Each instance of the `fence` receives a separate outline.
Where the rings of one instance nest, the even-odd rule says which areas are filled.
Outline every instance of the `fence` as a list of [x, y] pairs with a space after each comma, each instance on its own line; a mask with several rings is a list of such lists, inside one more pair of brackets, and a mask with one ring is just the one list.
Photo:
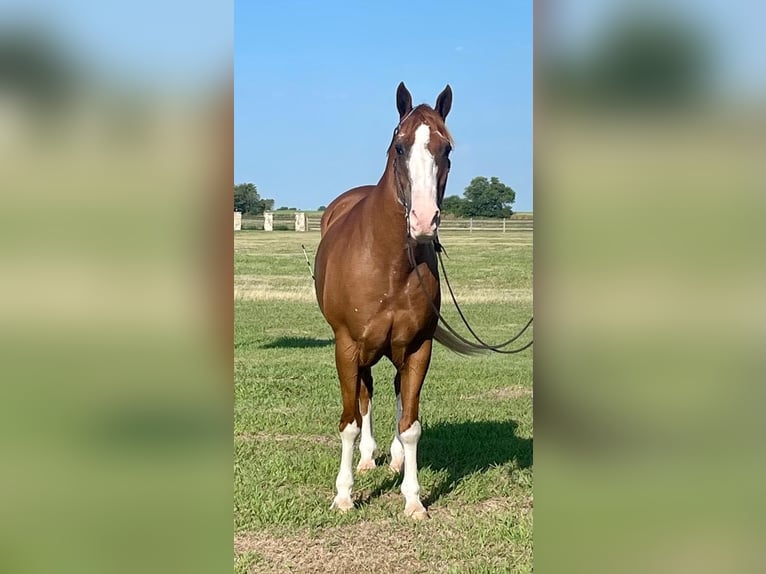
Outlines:
[[[243, 216], [241, 222], [241, 230], [263, 230], [270, 226], [272, 231], [287, 231], [302, 230], [314, 232], [320, 230], [321, 216], [305, 215], [305, 227], [301, 230], [300, 220], [304, 212], [284, 211], [278, 211], [256, 216]], [[471, 233], [475, 231], [512, 232], [533, 232], [533, 219], [529, 218], [521, 219], [466, 218], [444, 218], [439, 227], [441, 231], [459, 231]]]
[[240, 229], [247, 230], [295, 231], [297, 230], [314, 231], [318, 231], [320, 219], [318, 218], [307, 217], [303, 212], [287, 211], [275, 211], [260, 215], [254, 216], [251, 215], [243, 216]]
[[442, 231], [465, 231], [469, 232], [478, 231], [517, 232], [522, 231], [533, 232], [533, 219], [506, 219], [484, 218], [444, 218], [438, 228]]

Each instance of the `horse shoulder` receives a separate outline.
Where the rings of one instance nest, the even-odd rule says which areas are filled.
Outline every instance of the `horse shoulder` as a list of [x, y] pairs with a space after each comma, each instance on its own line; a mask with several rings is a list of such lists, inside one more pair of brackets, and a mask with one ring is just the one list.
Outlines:
[[330, 203], [324, 213], [321, 220], [321, 231], [323, 236], [329, 227], [347, 214], [350, 210], [371, 193], [375, 186], [369, 185], [353, 188], [343, 193]]

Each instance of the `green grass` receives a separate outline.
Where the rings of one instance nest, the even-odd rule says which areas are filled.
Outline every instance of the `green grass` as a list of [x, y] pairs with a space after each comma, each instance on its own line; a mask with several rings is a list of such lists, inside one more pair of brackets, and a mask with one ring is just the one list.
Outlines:
[[[532, 522], [532, 352], [509, 356], [460, 357], [436, 345], [421, 399], [422, 435], [419, 448], [421, 494], [432, 518], [421, 524], [404, 517], [399, 477], [387, 470], [388, 449], [394, 430], [395, 404], [392, 366], [384, 359], [372, 370], [375, 381], [374, 416], [379, 468], [354, 478], [355, 510], [344, 515], [330, 509], [340, 452], [337, 424], [340, 413], [340, 397], [333, 357], [332, 333], [313, 299], [313, 286], [300, 245], [305, 244], [312, 260], [320, 235], [248, 231], [235, 233], [235, 567], [237, 572], [318, 572], [350, 569], [373, 572], [393, 569], [417, 572], [531, 572]], [[444, 261], [461, 305], [477, 331], [491, 341], [503, 340], [523, 326], [531, 312], [531, 233], [457, 234], [441, 237], [450, 257]], [[453, 308], [444, 306], [452, 325], [459, 325]]]

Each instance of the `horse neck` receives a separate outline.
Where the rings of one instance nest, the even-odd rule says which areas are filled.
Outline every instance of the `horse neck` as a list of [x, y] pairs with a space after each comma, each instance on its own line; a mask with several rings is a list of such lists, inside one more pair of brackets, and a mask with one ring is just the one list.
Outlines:
[[394, 174], [392, 162], [389, 160], [385, 171], [381, 177], [372, 195], [370, 202], [372, 213], [370, 213], [373, 226], [391, 236], [395, 243], [405, 245], [407, 233], [406, 226], [406, 212], [398, 197], [396, 179]]
[[433, 248], [425, 245], [410, 245], [409, 252], [407, 245], [411, 241], [408, 237], [406, 211], [399, 199], [393, 165], [389, 160], [386, 169], [367, 203], [367, 221], [371, 222], [369, 229], [372, 234], [373, 241], [380, 249], [385, 250], [385, 254], [381, 256], [381, 260], [389, 261], [393, 265], [403, 270], [411, 268], [412, 262], [411, 256], [418, 262], [429, 260], [429, 253], [433, 256]]

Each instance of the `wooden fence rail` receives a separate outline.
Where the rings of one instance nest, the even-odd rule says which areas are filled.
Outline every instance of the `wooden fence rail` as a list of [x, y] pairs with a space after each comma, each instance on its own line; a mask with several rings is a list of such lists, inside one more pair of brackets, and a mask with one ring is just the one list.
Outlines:
[[[512, 232], [533, 232], [533, 219], [504, 219], [482, 218], [444, 218], [439, 226], [441, 231], [458, 231], [471, 233], [475, 231]], [[296, 227], [296, 221], [295, 212], [281, 213], [276, 211], [272, 215], [272, 230], [277, 231], [294, 231]], [[243, 216], [241, 220], [241, 230], [264, 230], [264, 215], [257, 216]], [[305, 231], [319, 231], [321, 218], [317, 216], [310, 215], [305, 218], [306, 225]]]

